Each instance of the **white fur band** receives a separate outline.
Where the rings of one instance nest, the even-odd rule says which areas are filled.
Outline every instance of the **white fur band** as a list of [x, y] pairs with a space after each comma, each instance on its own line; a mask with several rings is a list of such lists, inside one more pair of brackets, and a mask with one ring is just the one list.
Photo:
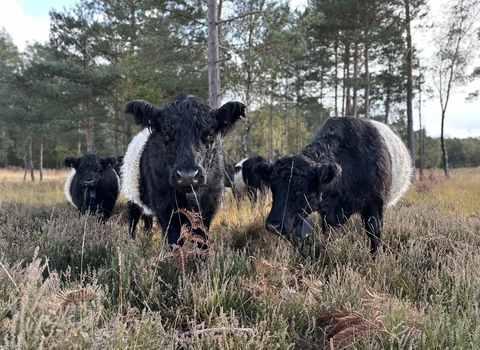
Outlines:
[[73, 199], [71, 195], [71, 187], [73, 179], [76, 173], [76, 170], [73, 168], [71, 168], [68, 176], [65, 182], [64, 187], [64, 192], [68, 201], [69, 202], [76, 208], [78, 209], [78, 207], [74, 204]]
[[136, 135], [129, 144], [123, 160], [123, 164], [120, 171], [121, 175], [121, 189], [126, 199], [140, 206], [145, 214], [149, 215], [153, 215], [153, 211], [142, 202], [140, 198], [140, 160], [144, 149], [151, 135], [150, 129], [146, 128]]
[[391, 157], [392, 165], [392, 183], [390, 191], [391, 195], [387, 204], [390, 206], [394, 205], [408, 189], [411, 183], [412, 177], [412, 163], [409, 151], [408, 151], [403, 142], [386, 124], [372, 120], [370, 120], [377, 129], [383, 138], [386, 144]]

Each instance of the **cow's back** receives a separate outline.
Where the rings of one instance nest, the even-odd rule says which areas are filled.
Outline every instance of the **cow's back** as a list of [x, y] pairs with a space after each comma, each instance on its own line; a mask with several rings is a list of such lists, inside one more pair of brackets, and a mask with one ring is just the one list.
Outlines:
[[338, 184], [340, 192], [356, 192], [360, 197], [362, 192], [369, 193], [373, 190], [378, 194], [384, 195], [390, 188], [392, 180], [390, 156], [386, 145], [377, 128], [367, 120], [350, 117], [336, 117], [328, 119], [317, 134], [313, 144], [313, 150], [308, 145], [303, 152], [311, 159], [320, 163], [329, 162], [338, 163], [342, 169], [342, 175]]

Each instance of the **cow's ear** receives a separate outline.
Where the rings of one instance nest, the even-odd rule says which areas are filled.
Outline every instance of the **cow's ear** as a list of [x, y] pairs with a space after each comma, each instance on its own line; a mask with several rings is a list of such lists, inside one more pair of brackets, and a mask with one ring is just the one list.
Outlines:
[[217, 130], [215, 131], [225, 134], [231, 130], [237, 121], [246, 116], [246, 107], [243, 103], [237, 102], [228, 102], [222, 106], [218, 109], [213, 111], [213, 115], [217, 121]]
[[133, 114], [135, 118], [135, 123], [144, 127], [152, 127], [159, 123], [161, 118], [161, 110], [151, 103], [146, 101], [140, 100], [135, 100], [127, 103], [124, 109], [124, 114]]
[[104, 170], [105, 169], [109, 169], [107, 168], [111, 167], [116, 164], [116, 161], [114, 157], [110, 157], [102, 160]]
[[341, 173], [341, 168], [338, 164], [332, 163], [326, 163], [321, 165], [314, 168], [315, 176], [317, 181], [313, 181], [312, 183], [317, 184], [317, 190], [322, 191], [324, 190], [338, 179]]
[[73, 157], [67, 157], [64, 159], [64, 163], [66, 167], [72, 169], [72, 168], [75, 169], [77, 168], [78, 160], [77, 158]]
[[252, 172], [262, 180], [268, 184], [270, 183], [270, 178], [272, 174], [273, 170], [273, 164], [266, 162], [262, 162], [255, 164], [252, 168]]

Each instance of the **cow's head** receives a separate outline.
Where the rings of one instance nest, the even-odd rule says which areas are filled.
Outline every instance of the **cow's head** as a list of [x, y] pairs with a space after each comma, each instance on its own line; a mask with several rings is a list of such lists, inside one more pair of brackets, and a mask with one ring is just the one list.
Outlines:
[[140, 100], [130, 101], [125, 108], [125, 113], [134, 114], [136, 124], [150, 128], [154, 142], [166, 151], [161, 154], [168, 167], [170, 185], [177, 189], [199, 188], [207, 183], [207, 175], [221, 154], [221, 142], [220, 137], [228, 132], [241, 117], [245, 116], [246, 106], [239, 102], [228, 102], [218, 109], [214, 111], [199, 98], [191, 95], [182, 94], [160, 109], [148, 102]]
[[97, 187], [105, 172], [107, 170], [115, 164], [115, 158], [106, 158], [104, 159], [95, 154], [87, 154], [80, 158], [70, 157], [66, 157], [64, 161], [66, 167], [71, 169], [75, 169], [78, 178], [80, 182], [80, 185], [86, 188], [93, 189]]
[[330, 187], [339, 176], [341, 172], [341, 168], [335, 163], [314, 164], [305, 158], [297, 155], [298, 156], [287, 156], [278, 160], [273, 164], [265, 162], [257, 164], [254, 168], [254, 172], [270, 184], [273, 201], [271, 210], [266, 222], [266, 228], [269, 232], [278, 233], [285, 235], [291, 233], [296, 226], [321, 204], [322, 197], [322, 193]]

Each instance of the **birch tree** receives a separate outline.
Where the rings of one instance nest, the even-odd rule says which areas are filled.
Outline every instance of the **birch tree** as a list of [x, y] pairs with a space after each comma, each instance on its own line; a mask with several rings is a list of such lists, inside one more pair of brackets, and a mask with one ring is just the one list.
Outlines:
[[476, 54], [479, 42], [477, 36], [479, 26], [480, 6], [480, 0], [454, 0], [447, 2], [443, 8], [442, 19], [438, 24], [436, 34], [434, 38], [435, 51], [432, 59], [433, 65], [431, 70], [435, 89], [437, 90], [438, 98], [441, 109], [441, 134], [440, 139], [442, 155], [442, 160], [445, 176], [449, 179], [449, 164], [447, 148], [445, 143], [444, 126], [449, 101], [452, 94], [457, 87], [466, 85], [471, 78], [469, 68]]

